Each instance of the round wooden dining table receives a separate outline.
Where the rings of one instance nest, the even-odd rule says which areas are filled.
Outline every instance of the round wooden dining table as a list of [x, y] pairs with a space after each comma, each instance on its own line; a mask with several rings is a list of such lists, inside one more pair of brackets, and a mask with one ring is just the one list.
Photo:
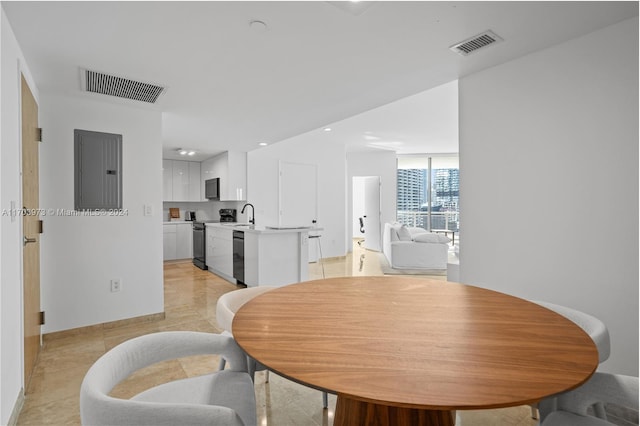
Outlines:
[[248, 302], [235, 314], [232, 327], [235, 339], [247, 353], [271, 370], [296, 382], [338, 395], [333, 425], [454, 425], [455, 410], [499, 408], [534, 403], [544, 398], [579, 386], [592, 375], [598, 364], [598, 352], [591, 338], [579, 327], [564, 317], [535, 303], [480, 287], [414, 277], [387, 276], [330, 278], [289, 285], [262, 294]]

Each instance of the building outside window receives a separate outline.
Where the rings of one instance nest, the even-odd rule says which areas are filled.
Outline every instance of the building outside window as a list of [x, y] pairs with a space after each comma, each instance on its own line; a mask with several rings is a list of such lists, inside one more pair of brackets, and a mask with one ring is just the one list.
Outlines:
[[415, 226], [424, 228], [428, 230], [442, 230], [459, 231], [459, 165], [457, 155], [438, 156], [422, 155], [418, 156], [398, 156], [397, 185], [397, 221], [408, 226]]

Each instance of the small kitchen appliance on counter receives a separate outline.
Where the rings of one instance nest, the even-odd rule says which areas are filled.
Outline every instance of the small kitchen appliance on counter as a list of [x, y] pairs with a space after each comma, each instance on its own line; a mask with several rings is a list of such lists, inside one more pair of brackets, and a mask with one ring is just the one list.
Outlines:
[[185, 211], [185, 221], [194, 221], [196, 220], [196, 216], [194, 211]]
[[235, 209], [221, 209], [219, 210], [220, 218], [220, 222], [236, 222], [237, 220], [237, 210]]

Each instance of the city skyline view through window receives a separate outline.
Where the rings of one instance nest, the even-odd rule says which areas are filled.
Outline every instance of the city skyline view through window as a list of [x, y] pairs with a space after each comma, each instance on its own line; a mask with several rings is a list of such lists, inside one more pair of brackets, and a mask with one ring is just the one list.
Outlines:
[[408, 226], [415, 226], [424, 228], [428, 230], [442, 230], [459, 231], [459, 165], [457, 156], [426, 156], [399, 156], [397, 174], [397, 221]]

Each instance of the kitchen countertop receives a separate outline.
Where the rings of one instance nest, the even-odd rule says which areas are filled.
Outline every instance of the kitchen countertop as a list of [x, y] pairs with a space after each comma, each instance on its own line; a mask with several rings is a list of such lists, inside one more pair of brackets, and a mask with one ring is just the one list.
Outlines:
[[245, 223], [238, 223], [229, 222], [225, 223], [207, 223], [206, 227], [215, 227], [237, 231], [241, 231], [249, 233], [265, 234], [270, 233], [289, 233], [312, 232], [324, 230], [323, 228], [311, 227], [277, 227], [276, 225], [272, 226], [257, 226]]
[[178, 224], [189, 224], [194, 223], [191, 221], [178, 220], [174, 221], [165, 221], [164, 220], [163, 225]]

